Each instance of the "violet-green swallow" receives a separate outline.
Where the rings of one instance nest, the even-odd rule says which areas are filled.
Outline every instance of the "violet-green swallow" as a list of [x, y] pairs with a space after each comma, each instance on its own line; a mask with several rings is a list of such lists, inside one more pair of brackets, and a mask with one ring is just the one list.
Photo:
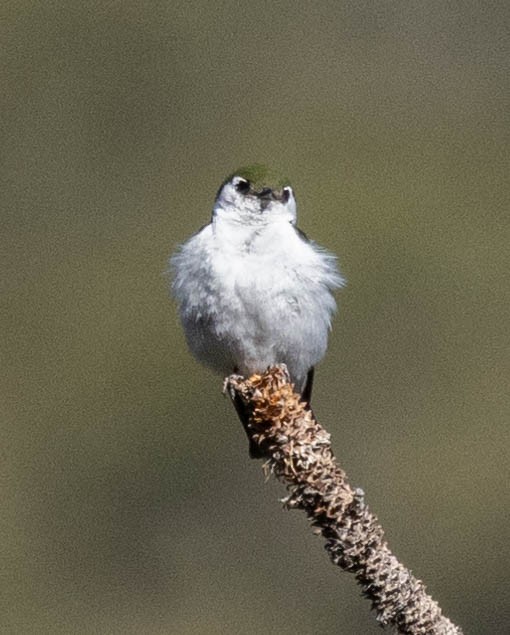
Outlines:
[[235, 372], [245, 376], [263, 372], [271, 365], [285, 362], [296, 389], [306, 402], [310, 401], [314, 365], [325, 355], [332, 316], [336, 307], [333, 291], [343, 285], [334, 256], [310, 240], [296, 226], [296, 203], [293, 190], [286, 180], [276, 180], [265, 167], [257, 165], [236, 171], [221, 184], [214, 203], [211, 221], [185, 242], [171, 258], [173, 277], [172, 292], [177, 301], [181, 320], [190, 350], [198, 360], [225, 376]]

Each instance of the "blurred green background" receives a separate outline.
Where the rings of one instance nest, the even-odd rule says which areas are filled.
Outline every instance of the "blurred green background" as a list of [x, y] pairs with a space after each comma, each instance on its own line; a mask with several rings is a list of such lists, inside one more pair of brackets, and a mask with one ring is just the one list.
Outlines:
[[471, 633], [508, 633], [508, 473], [509, 357], [508, 322], [510, 5], [506, 2], [149, 2], [3, 2], [0, 18], [1, 73], [2, 353], [2, 634], [364, 634], [381, 632], [351, 576], [333, 567], [302, 514], [282, 511], [283, 486], [263, 479], [260, 463], [248, 460], [246, 440], [230, 404], [221, 395], [221, 381], [188, 355], [164, 274], [168, 257], [177, 245], [208, 220], [215, 192], [223, 177], [239, 164], [265, 162], [287, 173], [297, 192], [301, 229], [338, 254], [348, 285], [342, 292], [328, 354], [317, 373], [314, 406], [321, 423], [331, 431], [336, 455], [385, 526], [390, 546], [438, 599], [445, 613]]

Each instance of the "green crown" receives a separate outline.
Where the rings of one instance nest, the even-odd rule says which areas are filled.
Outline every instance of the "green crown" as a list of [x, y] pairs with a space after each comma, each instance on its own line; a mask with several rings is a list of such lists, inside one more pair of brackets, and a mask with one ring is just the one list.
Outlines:
[[255, 190], [259, 190], [265, 187], [269, 187], [275, 190], [281, 189], [290, 184], [289, 179], [283, 177], [275, 171], [262, 164], [254, 164], [252, 165], [239, 168], [228, 177], [227, 181], [236, 176], [240, 176], [248, 180], [252, 185]]

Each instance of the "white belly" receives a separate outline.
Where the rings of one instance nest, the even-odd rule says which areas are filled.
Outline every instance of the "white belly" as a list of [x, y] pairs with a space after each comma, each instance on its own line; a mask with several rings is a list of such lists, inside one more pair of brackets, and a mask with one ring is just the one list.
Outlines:
[[308, 370], [322, 358], [326, 350], [330, 318], [336, 306], [330, 290], [341, 283], [332, 258], [301, 239], [292, 226], [282, 227], [283, 236], [273, 229], [271, 236], [257, 236], [250, 242], [249, 247], [233, 250], [231, 240], [219, 245], [209, 225], [185, 244], [173, 262], [176, 273], [174, 292], [180, 304], [180, 312], [189, 347], [197, 359], [225, 375], [235, 372], [247, 376], [256, 372], [262, 372], [275, 363], [286, 363], [297, 389], [302, 390]]

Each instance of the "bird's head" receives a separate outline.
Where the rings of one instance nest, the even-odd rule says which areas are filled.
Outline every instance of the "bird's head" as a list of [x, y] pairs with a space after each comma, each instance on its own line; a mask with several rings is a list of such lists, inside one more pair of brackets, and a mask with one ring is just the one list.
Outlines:
[[287, 221], [295, 225], [296, 219], [296, 204], [293, 191], [289, 184], [287, 179], [281, 177], [261, 164], [251, 166], [238, 169], [223, 182], [218, 191], [213, 210], [213, 218], [224, 219], [233, 222], [256, 224], [266, 224], [276, 221]]

